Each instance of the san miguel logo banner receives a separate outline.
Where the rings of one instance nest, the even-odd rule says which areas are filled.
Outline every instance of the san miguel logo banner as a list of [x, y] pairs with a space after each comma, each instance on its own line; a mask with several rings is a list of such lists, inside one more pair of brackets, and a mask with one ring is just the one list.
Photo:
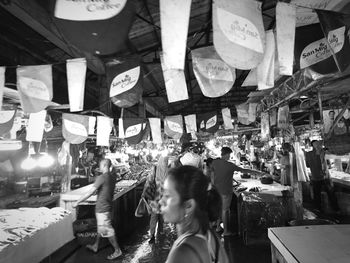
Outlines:
[[222, 96], [231, 90], [236, 78], [235, 69], [231, 67], [222, 60], [216, 52], [214, 46], [205, 47], [194, 50], [192, 50], [192, 56], [193, 70], [200, 87], [204, 96], [213, 98]]
[[66, 141], [67, 141], [72, 144], [80, 144], [84, 142], [88, 137], [89, 127], [89, 116], [78, 115], [72, 114], [63, 114], [62, 117], [62, 134]]
[[100, 55], [113, 54], [125, 48], [128, 34], [133, 22], [135, 14], [135, 9], [133, 1], [121, 0], [88, 0], [84, 1], [62, 0], [56, 0], [54, 14], [54, 21], [60, 31], [71, 44], [87, 52]]
[[181, 137], [183, 133], [183, 120], [181, 115], [176, 115], [172, 116], [166, 116], [164, 120], [164, 130], [165, 134], [172, 138], [176, 140], [181, 138]]
[[16, 110], [9, 110], [5, 111], [0, 111], [0, 136], [2, 136], [11, 131], [12, 128], [14, 123], [14, 119], [16, 115]]
[[124, 137], [126, 141], [127, 141], [129, 145], [132, 145], [140, 143], [144, 138], [148, 130], [147, 127], [147, 119], [141, 118], [126, 118], [128, 119], [123, 119]]
[[45, 109], [50, 103], [52, 99], [53, 95], [52, 70], [52, 65], [41, 65], [39, 66], [21, 66], [17, 68], [17, 87], [18, 89], [22, 107], [24, 112], [29, 113], [35, 113]]
[[215, 48], [220, 57], [228, 64], [235, 68], [247, 70], [257, 67], [263, 58], [264, 53], [265, 33], [262, 17], [261, 3], [253, 0], [248, 1], [232, 0], [217, 0], [213, 2], [213, 39]]
[[137, 56], [131, 56], [133, 57], [128, 57], [122, 62], [116, 60], [106, 63], [107, 82], [109, 86], [110, 90], [109, 96], [114, 104], [119, 107], [125, 108], [130, 107], [138, 103], [142, 96], [143, 91], [142, 87], [143, 83], [143, 76], [141, 67], [140, 62]]
[[219, 126], [218, 117], [216, 112], [211, 112], [207, 113], [199, 114], [197, 117], [197, 119], [199, 130], [210, 133], [214, 133], [218, 130]]
[[350, 62], [350, 14], [343, 14], [335, 12], [329, 11], [317, 10], [318, 15], [322, 29], [327, 40], [328, 44], [332, 50], [331, 54], [332, 54], [336, 64], [339, 70], [343, 71], [349, 66]]

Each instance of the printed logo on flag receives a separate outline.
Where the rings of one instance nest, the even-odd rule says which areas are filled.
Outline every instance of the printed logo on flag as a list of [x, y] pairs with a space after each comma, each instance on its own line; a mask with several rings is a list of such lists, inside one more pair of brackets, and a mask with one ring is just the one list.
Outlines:
[[83, 1], [61, 0], [56, 0], [55, 13], [55, 17], [68, 20], [77, 21], [84, 21], [103, 20], [108, 19], [115, 16], [120, 13], [126, 4], [127, 0], [119, 0], [97, 1]]
[[12, 110], [10, 111], [0, 111], [0, 124], [6, 123], [12, 119], [13, 118], [16, 111]]
[[174, 122], [170, 120], [168, 120], [167, 123], [169, 128], [173, 131], [178, 133], [182, 133], [183, 131], [183, 130], [180, 124], [176, 122]]
[[72, 134], [81, 136], [85, 137], [88, 136], [88, 133], [85, 126], [80, 123], [74, 122], [67, 119], [63, 119], [66, 130]]
[[206, 128], [207, 130], [215, 126], [217, 122], [217, 117], [216, 115], [212, 117], [207, 120], [206, 124]]
[[231, 71], [230, 67], [225, 63], [224, 62], [219, 60], [213, 59], [196, 58], [198, 62], [196, 65], [198, 68], [199, 72], [207, 78], [210, 79], [222, 80], [229, 81], [234, 81]]
[[116, 76], [111, 83], [110, 90], [110, 97], [112, 97], [118, 95], [127, 91], [133, 88], [136, 84], [139, 78], [140, 74], [140, 66], [139, 66], [122, 73]]
[[143, 125], [141, 124], [143, 123], [138, 123], [140, 124], [133, 125], [128, 127], [125, 132], [125, 137], [127, 138], [138, 135], [141, 131]]
[[45, 83], [39, 80], [29, 78], [25, 77], [21, 76], [23, 77], [19, 77], [19, 84], [23, 93], [28, 96], [34, 98], [49, 101], [51, 100], [49, 91]]
[[245, 18], [234, 14], [227, 11], [223, 9], [218, 7], [217, 10], [218, 23], [223, 32], [228, 39], [233, 42], [237, 44], [255, 51], [263, 54], [263, 46], [259, 32], [255, 25]]

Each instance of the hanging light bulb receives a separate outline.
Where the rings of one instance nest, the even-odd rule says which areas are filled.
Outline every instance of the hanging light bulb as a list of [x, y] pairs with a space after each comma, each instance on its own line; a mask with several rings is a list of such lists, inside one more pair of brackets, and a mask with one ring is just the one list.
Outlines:
[[39, 167], [46, 168], [52, 166], [54, 163], [54, 158], [50, 155], [45, 152], [46, 153], [41, 153], [41, 155], [38, 160], [37, 163]]
[[32, 158], [29, 156], [22, 162], [21, 167], [22, 169], [26, 170], [30, 170], [35, 168], [37, 164], [36, 160]]

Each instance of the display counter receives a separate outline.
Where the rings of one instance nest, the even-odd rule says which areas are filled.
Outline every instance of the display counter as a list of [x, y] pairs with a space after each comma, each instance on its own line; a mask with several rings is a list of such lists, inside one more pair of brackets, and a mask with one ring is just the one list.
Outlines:
[[39, 262], [47, 257], [74, 238], [72, 227], [72, 217], [69, 212], [58, 207], [50, 209], [42, 207], [43, 208], [31, 208], [5, 209], [0, 211], [0, 263], [16, 263]]
[[350, 225], [312, 225], [308, 226], [289, 227], [271, 228], [268, 230], [268, 234], [271, 244], [272, 263], [344, 263], [350, 262], [349, 244], [350, 242]]
[[330, 169], [329, 171], [330, 175], [331, 180], [332, 178], [333, 183], [337, 184], [340, 187], [346, 188], [350, 189], [350, 174], [344, 172], [338, 171], [334, 169]]

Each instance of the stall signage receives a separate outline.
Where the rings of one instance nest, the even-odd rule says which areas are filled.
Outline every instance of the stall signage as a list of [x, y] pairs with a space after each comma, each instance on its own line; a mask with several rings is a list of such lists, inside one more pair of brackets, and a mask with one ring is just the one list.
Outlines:
[[138, 123], [140, 124], [133, 125], [128, 127], [125, 132], [125, 137], [127, 138], [132, 137], [138, 135], [141, 131], [142, 127], [142, 123]]
[[6, 123], [12, 119], [13, 118], [16, 111], [12, 110], [10, 111], [0, 111], [0, 122], [1, 124]]
[[77, 21], [84, 21], [103, 20], [111, 18], [115, 16], [121, 12], [126, 4], [127, 0], [88, 0], [84, 1], [68, 0], [56, 0], [55, 13], [55, 17], [68, 20]]
[[74, 122], [67, 119], [62, 120], [64, 121], [65, 128], [68, 129], [66, 130], [72, 134], [73, 134], [85, 137], [88, 136], [87, 130], [86, 130], [85, 126], [80, 123]]
[[199, 70], [199, 72], [207, 78], [210, 79], [222, 80], [229, 81], [233, 81], [233, 78], [230, 67], [225, 63], [222, 61], [213, 59], [209, 59], [197, 58], [197, 64], [196, 64]]
[[23, 93], [28, 96], [34, 98], [43, 100], [48, 101], [50, 101], [50, 94], [48, 89], [44, 82], [34, 79], [23, 76], [19, 78], [19, 84]]
[[125, 92], [133, 88], [136, 84], [139, 78], [140, 74], [140, 66], [139, 66], [122, 73], [116, 76], [113, 80], [110, 87], [110, 97], [113, 97], [120, 94]]
[[173, 131], [178, 133], [182, 133], [183, 132], [183, 128], [182, 127], [179, 123], [171, 121], [172, 120], [168, 120], [167, 123], [169, 128]]
[[247, 19], [229, 12], [221, 8], [217, 8], [218, 23], [223, 32], [228, 39], [233, 42], [237, 44], [255, 51], [263, 54], [263, 47], [259, 31], [253, 23]]
[[217, 122], [217, 115], [216, 115], [212, 117], [207, 120], [206, 124], [206, 128], [207, 130], [215, 126]]

